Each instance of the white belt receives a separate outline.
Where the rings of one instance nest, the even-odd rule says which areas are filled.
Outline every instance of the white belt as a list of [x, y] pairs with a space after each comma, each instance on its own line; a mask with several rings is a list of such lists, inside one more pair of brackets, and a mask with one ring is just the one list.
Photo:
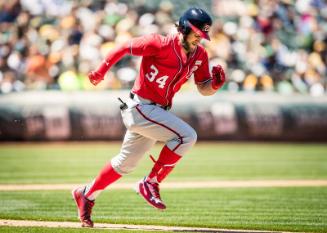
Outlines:
[[164, 109], [165, 110], [169, 110], [170, 108], [170, 106], [163, 106], [150, 100], [143, 98], [134, 93], [131, 92], [130, 94], [130, 98], [134, 101], [140, 104], [146, 104], [155, 105], [159, 107]]

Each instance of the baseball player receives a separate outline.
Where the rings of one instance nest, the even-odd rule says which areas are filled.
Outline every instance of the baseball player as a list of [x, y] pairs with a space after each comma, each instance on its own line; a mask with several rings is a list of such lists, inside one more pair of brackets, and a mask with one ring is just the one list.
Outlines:
[[127, 129], [120, 152], [103, 168], [93, 182], [85, 186], [73, 190], [72, 194], [77, 206], [82, 227], [94, 227], [91, 218], [91, 212], [96, 198], [107, 186], [116, 181], [122, 176], [131, 172], [135, 168], [142, 157], [158, 140], [165, 143], [156, 161], [153, 157], [154, 166], [148, 175], [137, 183], [137, 192], [145, 199], [147, 203], [158, 209], [165, 209], [166, 207], [160, 196], [159, 185], [174, 168], [177, 163], [195, 143], [198, 136], [192, 127], [169, 111], [173, 103], [173, 98], [175, 94], [188, 79], [193, 75], [197, 88], [201, 94], [206, 96], [214, 94], [225, 82], [225, 73], [221, 66], [214, 66], [210, 75], [207, 53], [200, 43], [202, 38], [210, 40], [208, 33], [213, 20], [204, 10], [197, 8], [189, 8], [180, 18], [176, 25], [178, 33], [166, 36], [155, 34], [147, 35], [133, 39], [108, 53], [105, 59], [96, 70], [89, 73], [89, 78], [92, 84], [96, 85], [102, 81], [107, 71], [125, 55], [142, 56], [139, 75], [136, 79], [128, 100], [121, 105], [121, 113], [123, 121]]

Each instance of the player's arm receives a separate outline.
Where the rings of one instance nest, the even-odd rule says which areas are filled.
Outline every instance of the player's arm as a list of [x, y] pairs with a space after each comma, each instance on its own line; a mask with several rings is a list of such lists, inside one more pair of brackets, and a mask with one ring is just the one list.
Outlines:
[[103, 80], [105, 75], [112, 66], [120, 60], [127, 54], [137, 56], [148, 56], [153, 55], [159, 51], [160, 51], [160, 39], [157, 39], [158, 35], [153, 34], [149, 35], [132, 39], [132, 40], [110, 51], [102, 62], [96, 70], [90, 72], [88, 75], [90, 81], [93, 85], [97, 85], [99, 83]]
[[202, 58], [203, 64], [195, 71], [194, 76], [195, 81], [198, 90], [202, 95], [207, 96], [215, 94], [220, 87], [224, 84], [225, 80], [225, 73], [223, 69], [220, 65], [214, 66], [212, 70], [210, 75], [209, 69], [208, 58], [206, 53], [205, 52]]
[[107, 72], [111, 67], [113, 65], [119, 61], [124, 55], [128, 54], [129, 50], [128, 43], [126, 43], [110, 51], [105, 58], [100, 64], [96, 70], [92, 71], [88, 74], [89, 79], [92, 84], [96, 86], [98, 84], [104, 79], [104, 77]]
[[212, 88], [211, 81], [213, 79], [210, 79], [210, 80], [201, 84], [197, 84], [197, 88], [201, 95], [205, 96], [209, 96], [215, 94], [217, 90]]
[[198, 91], [203, 95], [206, 96], [212, 95], [216, 93], [218, 89], [220, 89], [225, 82], [225, 73], [223, 69], [220, 65], [219, 65], [212, 67], [212, 77], [201, 83], [198, 83], [197, 86]]

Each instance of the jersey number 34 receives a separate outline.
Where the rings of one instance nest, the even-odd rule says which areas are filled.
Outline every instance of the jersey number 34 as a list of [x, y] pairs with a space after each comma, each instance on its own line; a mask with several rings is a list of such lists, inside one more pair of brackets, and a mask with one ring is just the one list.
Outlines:
[[158, 87], [160, 88], [164, 88], [165, 85], [167, 80], [170, 77], [166, 75], [161, 77], [157, 77], [157, 76], [159, 72], [157, 68], [153, 65], [151, 65], [150, 68], [151, 68], [151, 72], [150, 72], [145, 75], [147, 79], [151, 82], [152, 82], [156, 81], [154, 82], [158, 83]]

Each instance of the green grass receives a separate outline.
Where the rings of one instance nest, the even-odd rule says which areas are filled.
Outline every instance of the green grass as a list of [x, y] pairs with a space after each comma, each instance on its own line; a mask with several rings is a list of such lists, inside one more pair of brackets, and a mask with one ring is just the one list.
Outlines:
[[[169, 180], [183, 181], [202, 180], [242, 180], [265, 179], [327, 179], [327, 144], [257, 144], [253, 143], [245, 144], [240, 143], [222, 144], [213, 144], [199, 143], [188, 153], [178, 165]], [[36, 144], [20, 145], [12, 144], [0, 145], [0, 183], [4, 184], [9, 183], [82, 183], [89, 182], [112, 157], [119, 152], [120, 143], [71, 143], [69, 144]], [[135, 181], [147, 174], [153, 164], [146, 154], [136, 170], [122, 179], [122, 181]], [[161, 147], [157, 145], [150, 153], [157, 155]]]
[[[227, 188], [205, 189], [162, 189], [162, 195], [168, 206], [167, 211], [160, 212], [146, 205], [143, 200], [131, 190], [109, 190], [101, 194], [94, 209], [94, 218], [95, 222], [143, 224], [166, 225], [239, 229], [248, 229], [309, 232], [327, 232], [327, 187], [303, 187], [289, 188]], [[241, 143], [198, 143], [182, 160], [167, 180], [172, 181], [230, 180], [327, 179], [327, 144], [295, 144]], [[119, 152], [120, 143], [62, 143], [44, 144], [0, 144], [0, 184], [77, 183], [85, 183], [91, 181], [99, 171], [113, 156]], [[77, 221], [76, 210], [69, 191], [0, 191], [0, 218], [13, 219], [27, 219], [50, 221]], [[89, 229], [50, 229], [38, 227], [0, 227], [0, 232], [89, 232]], [[146, 155], [133, 173], [122, 178], [121, 182], [135, 182], [149, 172], [152, 163]], [[161, 146], [158, 145], [150, 152], [155, 155], [159, 153]], [[117, 232], [130, 232], [128, 231], [113, 231]]]
[[[167, 211], [159, 211], [145, 204], [143, 200], [131, 190], [106, 190], [97, 200], [93, 215], [95, 222], [165, 225], [208, 227], [236, 229], [249, 229], [316, 232], [326, 232], [327, 228], [327, 187], [316, 187], [314, 188], [240, 188], [206, 189], [164, 190], [162, 194], [168, 206]], [[77, 221], [75, 207], [68, 191], [45, 191], [41, 192], [33, 191], [23, 192], [8, 191], [0, 193], [0, 218], [11, 219], [23, 219], [65, 221]]]

